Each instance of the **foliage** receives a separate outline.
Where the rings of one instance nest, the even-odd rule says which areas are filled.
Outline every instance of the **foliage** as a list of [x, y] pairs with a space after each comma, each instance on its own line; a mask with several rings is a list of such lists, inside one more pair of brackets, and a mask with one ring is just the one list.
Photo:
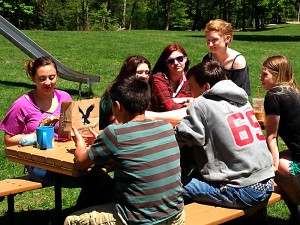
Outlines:
[[[164, 47], [171, 43], [176, 42], [182, 45], [187, 52], [192, 66], [196, 64], [208, 51], [204, 36], [204, 32], [140, 30], [110, 31], [103, 32], [95, 31], [70, 31], [66, 32], [58, 31], [49, 31], [32, 30], [23, 32], [29, 37], [64, 64], [72, 69], [89, 74], [97, 74], [101, 76], [101, 82], [93, 85], [94, 96], [100, 97], [105, 89], [118, 73], [123, 61], [128, 55], [139, 54], [145, 56], [154, 65]], [[261, 85], [259, 79], [261, 72], [261, 63], [267, 56], [282, 54], [291, 60], [299, 84], [300, 65], [298, 61], [300, 48], [300, 25], [288, 24], [267, 26], [264, 31], [248, 31], [234, 32], [234, 40], [231, 47], [242, 53], [245, 57], [249, 66], [252, 92], [251, 97], [257, 97], [257, 88]], [[1, 51], [0, 58], [0, 90], [2, 94], [0, 100], [0, 120], [4, 117], [14, 100], [34, 87], [31, 81], [27, 78], [23, 66], [28, 57], [16, 47], [0, 35], [0, 47]], [[47, 225], [54, 217], [54, 195], [53, 186], [15, 196], [16, 225], [26, 224], [35, 225]], [[4, 150], [3, 132], [0, 130], [0, 179], [23, 176], [23, 166], [7, 160]], [[269, 224], [276, 225], [287, 225], [289, 214], [285, 202], [281, 201], [268, 207]], [[69, 189], [63, 188], [63, 209], [67, 209], [75, 204], [79, 189]], [[74, 99], [78, 99], [78, 83], [59, 79], [57, 87], [70, 93]], [[7, 203], [6, 199], [0, 203], [0, 224], [7, 224]], [[285, 149], [285, 145], [280, 141], [280, 150]], [[149, 9], [143, 7], [145, 11]], [[264, 91], [260, 94], [264, 96]]]
[[0, 0], [0, 9], [1, 15], [20, 28], [27, 29], [62, 30], [114, 30], [120, 28], [125, 29], [188, 30], [198, 30], [203, 29], [206, 23], [211, 19], [220, 18], [232, 23], [236, 29], [240, 29], [245, 30], [249, 28], [259, 30], [264, 28], [267, 23], [282, 23], [288, 20], [296, 20], [298, 11], [298, 0], [192, 0], [86, 0], [28, 0], [24, 1], [18, 0]]
[[102, 31], [107, 30], [115, 30], [118, 28], [118, 24], [116, 21], [116, 19], [111, 17], [111, 11], [107, 9], [106, 5], [102, 3], [102, 4], [99, 5], [99, 9], [94, 9], [91, 13], [91, 21], [93, 25], [92, 26], [92, 30], [98, 30]]
[[[187, 11], [188, 9], [186, 3], [180, 0], [178, 2], [178, 0], [176, 1], [172, 1], [171, 5], [170, 6], [171, 9], [176, 9], [173, 11], [171, 11], [170, 16], [170, 22], [171, 20], [170, 28], [176, 30], [186, 30], [191, 29], [192, 21], [192, 20], [187, 17]], [[181, 10], [178, 10], [179, 9]]]
[[13, 1], [8, 1], [0, 0], [0, 11], [1, 15], [5, 17], [15, 24], [21, 28], [22, 28], [22, 24], [30, 22], [29, 21], [29, 20], [33, 14], [34, 12], [34, 6], [33, 6], [29, 4], [23, 3], [24, 2], [19, 0]]

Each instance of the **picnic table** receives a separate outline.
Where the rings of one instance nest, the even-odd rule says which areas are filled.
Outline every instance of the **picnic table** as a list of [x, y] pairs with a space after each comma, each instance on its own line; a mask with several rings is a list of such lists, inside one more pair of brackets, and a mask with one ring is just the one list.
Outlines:
[[65, 142], [55, 142], [55, 147], [47, 150], [41, 150], [33, 146], [24, 146], [26, 147], [14, 146], [6, 147], [5, 151], [7, 158], [11, 161], [25, 165], [32, 166], [55, 172], [55, 183], [54, 187], [55, 201], [55, 209], [56, 219], [58, 222], [62, 215], [62, 197], [61, 188], [62, 190], [61, 181], [61, 174], [77, 177], [87, 173], [87, 171], [83, 171], [79, 170], [74, 162], [75, 145], [73, 141], [69, 141]]

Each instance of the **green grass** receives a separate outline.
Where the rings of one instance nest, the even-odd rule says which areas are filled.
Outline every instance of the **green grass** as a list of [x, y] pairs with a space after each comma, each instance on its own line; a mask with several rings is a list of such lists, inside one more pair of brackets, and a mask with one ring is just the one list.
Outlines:
[[[164, 47], [171, 43], [176, 42], [182, 45], [186, 50], [191, 61], [191, 66], [199, 62], [208, 51], [203, 32], [190, 32], [142, 30], [138, 31], [117, 31], [95, 32], [71, 32], [49, 31], [23, 31], [27, 35], [43, 48], [67, 66], [75, 70], [89, 74], [101, 75], [101, 82], [93, 85], [94, 96], [101, 96], [105, 88], [117, 74], [125, 58], [132, 54], [140, 54], [148, 58], [153, 66]], [[300, 51], [300, 25], [277, 25], [263, 31], [255, 32], [236, 32], [231, 47], [241, 52], [247, 60], [250, 70], [250, 76], [252, 91], [252, 97], [256, 97], [257, 89], [260, 85], [261, 64], [266, 57], [276, 54], [282, 54], [288, 57], [292, 63], [299, 82], [300, 67], [298, 55]], [[2, 119], [15, 99], [34, 87], [32, 83], [26, 76], [23, 65], [29, 57], [0, 35], [0, 119]], [[33, 224], [45, 225], [53, 218], [54, 208], [54, 197], [53, 186], [43, 189], [24, 193], [15, 197], [16, 224]], [[3, 179], [23, 175], [23, 166], [7, 160], [4, 152], [3, 135], [1, 130], [0, 135], [0, 178]], [[287, 224], [288, 210], [283, 202], [279, 202], [268, 207], [270, 219], [273, 225]], [[63, 208], [65, 209], [75, 204], [79, 189], [63, 189]], [[78, 96], [78, 83], [67, 81], [60, 79], [57, 88], [68, 91], [75, 100]], [[6, 224], [7, 203], [4, 201], [0, 203], [0, 224]], [[280, 148], [284, 148], [283, 143]], [[85, 90], [88, 87], [84, 85]]]

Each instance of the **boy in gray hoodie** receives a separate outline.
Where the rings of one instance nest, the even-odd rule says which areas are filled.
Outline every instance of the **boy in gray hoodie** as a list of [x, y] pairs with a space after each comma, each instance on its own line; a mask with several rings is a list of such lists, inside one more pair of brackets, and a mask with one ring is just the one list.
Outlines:
[[260, 126], [248, 101], [248, 97], [246, 92], [231, 81], [226, 78], [219, 63], [214, 61], [207, 61], [199, 64], [190, 69], [187, 75], [188, 80], [191, 83], [194, 99], [191, 106], [187, 108], [187, 115], [176, 127], [176, 136], [179, 143], [190, 147], [194, 158], [196, 162], [199, 174], [192, 177], [183, 178], [184, 192], [184, 197], [188, 200], [233, 208], [247, 208], [260, 203], [268, 201], [273, 191], [273, 182], [274, 172], [272, 168], [273, 161]]

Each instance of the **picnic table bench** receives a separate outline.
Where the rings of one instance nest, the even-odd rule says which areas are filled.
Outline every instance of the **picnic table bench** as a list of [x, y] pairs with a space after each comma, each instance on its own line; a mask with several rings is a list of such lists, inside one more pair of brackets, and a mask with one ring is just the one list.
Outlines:
[[5, 179], [0, 181], [0, 201], [4, 200], [5, 197], [7, 197], [8, 211], [7, 210], [8, 218], [8, 223], [9, 225], [13, 225], [14, 223], [14, 197], [16, 194], [20, 194], [24, 192], [33, 190], [38, 189], [43, 187], [43, 184], [39, 182], [31, 181], [29, 180], [27, 176], [22, 177], [9, 179]]
[[250, 215], [261, 209], [262, 209], [269, 205], [281, 200], [281, 195], [277, 193], [273, 192], [268, 202], [264, 204], [260, 204], [256, 206], [244, 210], [240, 209], [234, 209], [228, 208], [197, 203], [193, 203], [189, 204], [184, 207], [186, 215], [185, 225], [215, 225], [227, 222], [229, 221], [243, 216]]
[[[74, 146], [68, 146], [74, 142], [67, 143], [61, 142], [63, 143], [57, 143], [56, 147], [48, 151], [40, 151], [31, 147], [24, 147], [20, 148], [16, 146], [8, 148], [6, 148], [6, 154], [9, 159], [16, 162], [23, 163], [24, 158], [28, 159], [24, 163], [34, 166], [39, 166], [34, 164], [30, 160], [34, 158], [36, 163], [38, 159], [44, 163], [45, 168], [55, 171], [70, 175], [74, 175], [76, 176], [80, 173], [74, 167], [73, 155], [67, 150], [70, 148], [74, 148]], [[268, 205], [272, 204], [281, 200], [281, 195], [275, 192], [274, 192], [268, 202], [245, 210], [237, 209], [233, 209], [197, 203], [193, 203], [185, 205], [186, 217], [185, 225], [214, 225], [223, 223], [246, 215], [250, 215], [258, 210], [263, 209]], [[8, 224], [13, 224], [13, 218], [9, 216], [13, 214], [14, 210], [13, 205], [13, 195], [43, 187], [41, 183], [29, 181], [21, 178], [18, 179], [6, 179], [0, 182], [0, 198], [8, 196], [8, 216], [10, 223]], [[59, 208], [61, 207], [61, 194], [60, 192], [58, 204]], [[60, 153], [52, 153], [52, 151], [56, 151], [57, 149]], [[48, 156], [46, 157], [41, 157], [41, 154]], [[65, 156], [63, 157], [59, 154], [65, 154]], [[54, 156], [59, 159], [54, 160]], [[62, 163], [62, 158], [66, 159]], [[58, 171], [57, 166], [61, 169]], [[65, 168], [60, 168], [62, 166]]]
[[[193, 203], [189, 204], [184, 207], [186, 214], [186, 218], [185, 225], [215, 225], [227, 222], [229, 221], [243, 216], [250, 215], [261, 209], [262, 209], [269, 205], [277, 202], [281, 200], [281, 195], [277, 193], [273, 192], [268, 202], [264, 204], [260, 204], [256, 206], [244, 210], [240, 209], [234, 209], [228, 208], [197, 203]], [[43, 187], [42, 183], [31, 181], [21, 177], [22, 178], [0, 180], [0, 197], [7, 197], [8, 201], [8, 224], [14, 224], [14, 196], [21, 193], [32, 190], [38, 189]]]

